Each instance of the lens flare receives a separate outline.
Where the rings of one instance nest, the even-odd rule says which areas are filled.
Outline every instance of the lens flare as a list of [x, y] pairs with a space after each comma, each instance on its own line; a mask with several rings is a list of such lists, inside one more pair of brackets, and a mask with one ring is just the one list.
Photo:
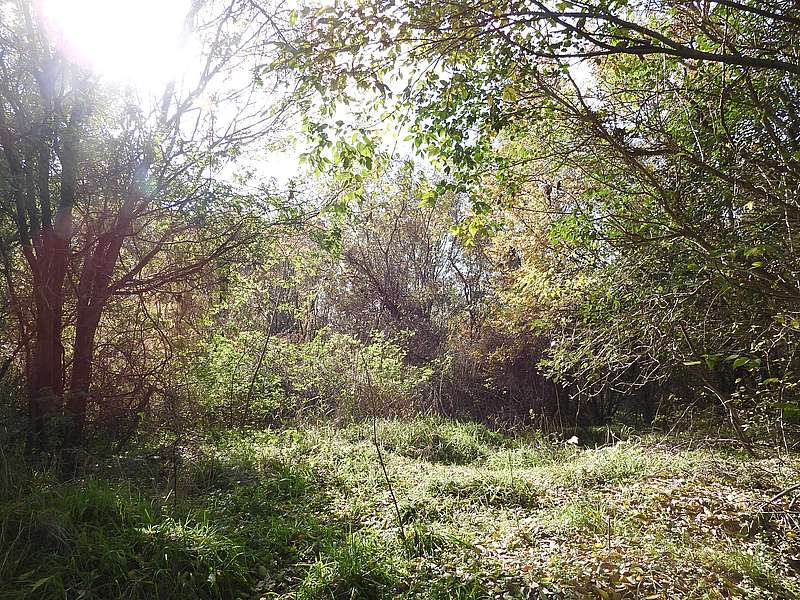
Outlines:
[[109, 80], [134, 86], [143, 90], [156, 90], [180, 75], [187, 63], [189, 46], [185, 34], [185, 21], [189, 8], [188, 0], [41, 0], [40, 5], [50, 35], [65, 54]]

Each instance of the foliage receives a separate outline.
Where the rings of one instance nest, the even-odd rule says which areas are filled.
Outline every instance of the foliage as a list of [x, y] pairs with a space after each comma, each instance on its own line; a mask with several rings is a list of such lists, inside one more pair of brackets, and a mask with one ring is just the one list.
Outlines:
[[[413, 414], [431, 410], [439, 377], [443, 377], [447, 364], [437, 360], [421, 365], [408, 365], [402, 340], [393, 340], [377, 332], [365, 343], [347, 335], [322, 330], [311, 340], [299, 343], [279, 337], [266, 340], [264, 335], [242, 332], [234, 340], [216, 335], [198, 357], [193, 372], [193, 383], [211, 419], [218, 422], [273, 424], [325, 418], [340, 422], [371, 415], [390, 415]], [[265, 349], [260, 369], [256, 371], [262, 349]]]
[[[505, 229], [505, 246], [516, 252], [518, 272], [499, 280], [500, 298], [509, 302], [496, 308], [496, 318], [512, 337], [531, 331], [552, 342], [541, 367], [577, 400], [577, 408], [596, 422], [607, 421], [627, 398], [639, 396], [646, 405], [658, 405], [663, 395], [684, 394], [707, 403], [712, 398], [729, 417], [731, 430], [749, 447], [752, 435], [776, 430], [784, 412], [796, 410], [797, 280], [797, 75], [800, 69], [792, 58], [800, 24], [790, 3], [598, 2], [451, 4], [443, 5], [401, 0], [388, 3], [362, 3], [355, 11], [341, 6], [308, 7], [288, 57], [308, 85], [334, 91], [320, 96], [319, 120], [326, 120], [338, 102], [348, 102], [350, 86], [366, 91], [376, 105], [403, 115], [414, 146], [443, 170], [436, 192], [468, 194], [473, 211], [456, 228], [470, 242]], [[743, 412], [762, 414], [762, 426], [743, 417]]]

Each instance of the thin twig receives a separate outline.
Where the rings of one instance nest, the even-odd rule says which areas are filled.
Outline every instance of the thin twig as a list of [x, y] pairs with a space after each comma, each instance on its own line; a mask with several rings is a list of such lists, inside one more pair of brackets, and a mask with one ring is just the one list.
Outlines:
[[768, 500], [762, 505], [761, 510], [766, 506], [775, 502], [781, 498], [787, 495], [796, 490], [800, 489], [800, 482], [799, 482], [783, 490]]
[[253, 399], [252, 396], [257, 378], [263, 364], [270, 341], [275, 317], [279, 303], [276, 297], [271, 314], [266, 334], [255, 368], [252, 373], [245, 402], [245, 406], [242, 415], [241, 425], [244, 426], [249, 418], [250, 411]]
[[368, 392], [371, 406], [372, 417], [373, 443], [375, 447], [379, 463], [392, 500], [399, 528], [401, 538], [407, 553], [409, 550], [408, 543], [399, 506], [385, 462], [378, 438], [377, 427], [377, 412], [373, 382], [370, 370], [362, 354], [361, 357], [364, 364], [365, 372], [367, 379]]

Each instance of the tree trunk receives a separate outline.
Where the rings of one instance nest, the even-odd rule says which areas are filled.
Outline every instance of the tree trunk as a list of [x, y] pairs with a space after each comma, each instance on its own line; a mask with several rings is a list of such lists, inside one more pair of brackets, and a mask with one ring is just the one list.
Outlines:
[[66, 401], [66, 412], [71, 420], [71, 426], [65, 444], [68, 448], [80, 445], [83, 441], [83, 437], [92, 376], [94, 341], [102, 310], [102, 302], [96, 306], [86, 307], [81, 307], [77, 318], [70, 386]]
[[36, 316], [34, 349], [30, 371], [31, 377], [28, 388], [31, 425], [31, 435], [28, 448], [46, 449], [49, 445], [47, 438], [48, 421], [59, 412], [64, 389], [63, 348], [61, 336], [63, 324], [64, 289], [69, 248], [68, 236], [60, 235], [52, 229], [46, 229], [42, 233], [39, 257], [30, 263], [32, 273]]
[[66, 447], [75, 447], [82, 443], [91, 388], [95, 337], [102, 313], [110, 294], [109, 284], [125, 237], [130, 232], [131, 214], [127, 202], [113, 229], [99, 238], [94, 250], [84, 263], [78, 287], [75, 341], [73, 348], [73, 362], [66, 411], [71, 420], [71, 427], [65, 442]]

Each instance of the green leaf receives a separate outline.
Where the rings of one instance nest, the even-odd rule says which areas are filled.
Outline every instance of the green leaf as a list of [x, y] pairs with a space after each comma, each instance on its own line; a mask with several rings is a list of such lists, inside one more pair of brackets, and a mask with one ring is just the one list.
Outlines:
[[37, 580], [33, 585], [30, 590], [32, 592], [36, 590], [44, 585], [50, 581], [53, 577], [52, 574], [51, 576], [45, 577]]

